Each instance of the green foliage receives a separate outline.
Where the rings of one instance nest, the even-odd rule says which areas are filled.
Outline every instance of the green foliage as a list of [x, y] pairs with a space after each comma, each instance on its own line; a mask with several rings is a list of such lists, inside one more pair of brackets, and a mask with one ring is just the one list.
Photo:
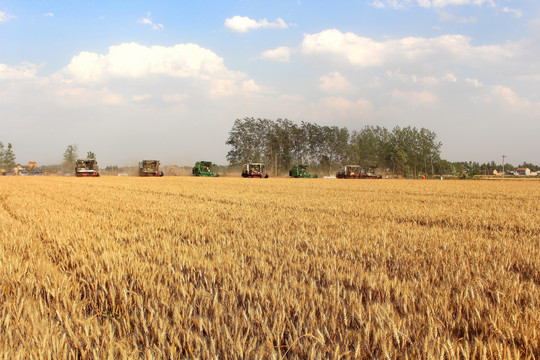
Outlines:
[[5, 149], [4, 145], [1, 141], [0, 144], [0, 169], [3, 169], [4, 167], [3, 161], [3, 157]]
[[78, 156], [78, 145], [74, 144], [69, 144], [71, 145], [68, 145], [64, 153], [64, 157], [63, 166], [65, 168], [69, 168], [73, 166]]
[[86, 157], [89, 159], [96, 159], [96, 156], [94, 152], [90, 151], [89, 152], [88, 150], [87, 155]]
[[532, 171], [536, 171], [540, 170], [540, 166], [532, 164], [533, 163], [524, 162], [521, 164], [517, 166], [519, 167], [528, 168]]
[[375, 166], [385, 169], [390, 169], [405, 176], [415, 176], [420, 172], [431, 175], [435, 174], [435, 166], [440, 160], [440, 149], [442, 144], [436, 140], [436, 134], [424, 128], [420, 129], [408, 127], [402, 129], [397, 127], [390, 131], [384, 127], [374, 126], [366, 126], [361, 130], [350, 133], [347, 128], [340, 128], [336, 126], [325, 126], [304, 122], [296, 124], [286, 119], [279, 119], [275, 121], [264, 119], [245, 118], [236, 120], [226, 143], [232, 147], [227, 156], [231, 166], [249, 162], [263, 162], [273, 167], [277, 158], [279, 172], [288, 171], [293, 163], [306, 163], [311, 165], [314, 170], [331, 173], [344, 163], [352, 163], [364, 166]]
[[12, 144], [10, 143], [9, 142], [6, 148], [2, 142], [0, 142], [0, 168], [5, 169], [5, 170], [10, 169], [16, 166], [16, 162], [15, 161], [16, 157], [14, 153]]
[[[349, 137], [348, 129], [335, 126], [322, 126], [303, 122], [299, 125], [287, 119], [278, 119], [274, 121], [267, 119], [244, 118], [236, 120], [230, 132], [226, 144], [231, 146], [231, 150], [227, 153], [227, 158], [231, 166], [236, 166], [250, 162], [264, 162], [273, 169], [276, 159], [279, 172], [288, 172], [293, 163], [308, 163], [318, 166], [324, 166], [327, 170], [338, 165], [346, 160]], [[324, 157], [325, 161], [321, 161]]]

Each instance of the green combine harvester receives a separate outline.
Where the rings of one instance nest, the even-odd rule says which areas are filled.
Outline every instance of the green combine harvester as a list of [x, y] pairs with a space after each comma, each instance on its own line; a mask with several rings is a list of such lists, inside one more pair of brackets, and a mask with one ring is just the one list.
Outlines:
[[294, 165], [290, 171], [289, 172], [289, 176], [295, 178], [318, 178], [318, 174], [310, 174], [308, 170], [309, 165], [305, 164], [297, 164], [299, 165]]
[[192, 172], [194, 176], [211, 177], [219, 177], [219, 174], [214, 172], [211, 167], [212, 167], [212, 162], [210, 161], [198, 161], [200, 162], [196, 162], [195, 166], [192, 168]]

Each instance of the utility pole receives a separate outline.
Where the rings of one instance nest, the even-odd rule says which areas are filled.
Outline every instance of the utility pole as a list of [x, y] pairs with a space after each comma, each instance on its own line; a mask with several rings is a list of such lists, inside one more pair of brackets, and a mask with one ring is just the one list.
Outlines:
[[505, 169], [504, 171], [505, 157], [507, 157], [506, 155], [502, 155], [502, 180], [504, 179]]

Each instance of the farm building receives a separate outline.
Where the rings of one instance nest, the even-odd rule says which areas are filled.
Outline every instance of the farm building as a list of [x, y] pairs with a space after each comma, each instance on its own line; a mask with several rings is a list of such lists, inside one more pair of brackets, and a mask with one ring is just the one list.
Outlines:
[[517, 175], [524, 175], [526, 176], [531, 175], [531, 170], [528, 168], [521, 167], [517, 169], [516, 172]]

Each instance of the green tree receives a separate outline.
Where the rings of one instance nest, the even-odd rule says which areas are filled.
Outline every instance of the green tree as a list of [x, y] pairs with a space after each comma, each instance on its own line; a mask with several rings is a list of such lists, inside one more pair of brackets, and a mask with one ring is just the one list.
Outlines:
[[63, 166], [65, 168], [69, 168], [73, 167], [77, 159], [78, 155], [78, 145], [74, 144], [69, 144], [71, 145], [68, 145], [64, 153], [64, 157]]
[[538, 171], [540, 168], [539, 166], [533, 164], [533, 163], [524, 162], [520, 164], [519, 163], [518, 167], [528, 168], [532, 171]]
[[96, 157], [95, 153], [91, 151], [88, 151], [87, 154], [87, 158], [90, 159], [95, 159]]
[[3, 160], [5, 148], [3, 143], [1, 141], [0, 143], [0, 169], [4, 169], [5, 165]]
[[7, 148], [3, 149], [3, 144], [0, 149], [2, 153], [0, 162], [2, 163], [2, 166], [8, 169], [12, 168], [16, 166], [16, 162], [15, 161], [16, 157], [14, 153], [12, 144], [8, 142]]

